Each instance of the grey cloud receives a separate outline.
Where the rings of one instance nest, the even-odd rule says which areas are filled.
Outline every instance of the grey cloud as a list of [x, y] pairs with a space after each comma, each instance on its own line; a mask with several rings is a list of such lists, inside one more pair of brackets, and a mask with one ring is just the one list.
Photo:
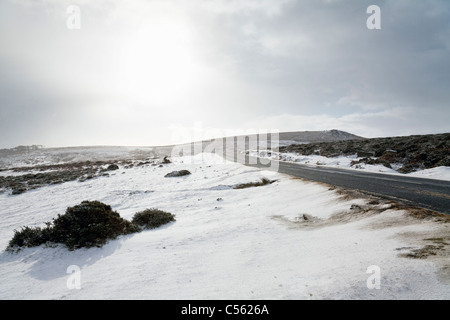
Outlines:
[[[29, 137], [56, 135], [61, 130], [66, 138], [72, 136], [65, 128], [74, 128], [80, 119], [101, 120], [101, 106], [111, 106], [107, 119], [121, 119], [113, 110], [128, 108], [135, 111], [134, 118], [137, 123], [145, 116], [152, 114], [160, 132], [173, 121], [188, 126], [199, 120], [210, 126], [241, 127], [255, 119], [276, 119], [280, 115], [290, 115], [294, 119], [327, 119], [326, 124], [352, 125], [362, 136], [375, 134], [374, 126], [384, 127], [382, 132], [397, 134], [416, 128], [422, 132], [448, 129], [442, 119], [450, 118], [448, 105], [450, 78], [450, 4], [447, 0], [345, 1], [259, 1], [253, 0], [231, 1], [212, 1], [192, 0], [180, 4], [168, 1], [122, 3], [113, 1], [92, 4], [82, 1], [83, 27], [79, 33], [68, 34], [64, 28], [54, 28], [65, 20], [57, 15], [64, 7], [57, 1], [48, 1], [32, 8], [31, 14], [29, 7], [2, 3], [0, 42], [0, 100], [0, 133], [3, 137], [1, 145], [25, 144]], [[195, 35], [191, 41], [197, 59], [211, 71], [212, 77], [194, 92], [179, 98], [178, 103], [160, 111], [152, 113], [153, 104], [137, 108], [133, 97], [122, 97], [116, 92], [121, 83], [114, 83], [122, 44], [118, 42], [131, 37], [134, 28], [164, 17], [168, 18], [185, 17]], [[366, 7], [374, 3], [381, 7], [382, 30], [367, 30], [366, 25]], [[127, 120], [116, 122], [133, 128], [133, 114], [127, 114]], [[110, 144], [115, 138], [115, 131], [105, 124], [110, 133]], [[10, 135], [13, 128], [20, 129], [20, 134]], [[49, 5], [50, 14], [40, 14]], [[386, 120], [390, 112], [396, 121]], [[52, 131], [51, 127], [56, 121], [59, 125]], [[343, 119], [358, 119], [349, 123]], [[90, 142], [87, 133], [83, 141]], [[14, 14], [16, 19], [5, 19]], [[402, 114], [397, 110], [409, 110]], [[359, 120], [362, 126], [354, 125]]]

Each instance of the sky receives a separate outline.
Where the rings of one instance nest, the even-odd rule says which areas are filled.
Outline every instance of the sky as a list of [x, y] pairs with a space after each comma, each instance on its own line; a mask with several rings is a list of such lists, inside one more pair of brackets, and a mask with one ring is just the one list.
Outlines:
[[[244, 133], [338, 129], [366, 137], [379, 137], [450, 132], [450, 0], [398, 0], [394, 1], [358, 0], [138, 0], [130, 1], [108, 0], [5, 0], [0, 2], [0, 148], [37, 144], [48, 147], [94, 145], [119, 145], [142, 146], [163, 145]], [[378, 17], [367, 8], [376, 4], [380, 9]], [[380, 29], [368, 28], [368, 20], [379, 23]]]

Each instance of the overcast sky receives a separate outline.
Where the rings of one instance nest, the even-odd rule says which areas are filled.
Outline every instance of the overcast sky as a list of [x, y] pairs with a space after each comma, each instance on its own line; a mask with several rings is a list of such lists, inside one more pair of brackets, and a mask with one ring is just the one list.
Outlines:
[[[161, 145], [193, 140], [193, 131], [206, 137], [236, 132], [272, 130], [293, 131], [339, 129], [367, 137], [450, 132], [450, 0], [397, 0], [393, 1], [359, 0], [185, 0], [135, 1], [113, 0], [5, 0], [0, 3], [0, 147], [36, 144], [48, 146], [105, 145]], [[369, 30], [365, 24], [370, 15], [365, 11], [373, 3], [381, 8], [381, 29]], [[67, 8], [75, 4], [80, 10], [79, 29], [73, 29], [78, 17]]]

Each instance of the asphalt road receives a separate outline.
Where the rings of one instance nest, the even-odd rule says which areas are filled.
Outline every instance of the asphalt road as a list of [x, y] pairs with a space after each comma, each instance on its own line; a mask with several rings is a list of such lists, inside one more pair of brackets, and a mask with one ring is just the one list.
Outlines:
[[[285, 174], [300, 178], [323, 183], [343, 188], [357, 190], [390, 199], [402, 202], [412, 206], [428, 209], [447, 214], [450, 214], [450, 181], [439, 180], [368, 172], [364, 172], [352, 169], [342, 169], [319, 166], [302, 165], [297, 163], [272, 160], [269, 164], [260, 163], [260, 159], [243, 155], [242, 151], [248, 149], [248, 144], [240, 148], [235, 144], [227, 145], [224, 143], [214, 147], [212, 152], [222, 151], [221, 154], [228, 160], [244, 164], [245, 165], [272, 170]], [[192, 147], [187, 148], [189, 154], [195, 154], [199, 152], [209, 152], [205, 148], [212, 142], [206, 141], [196, 150]], [[165, 149], [159, 148], [160, 155], [169, 155], [172, 147]]]
[[296, 177], [350, 189], [354, 189], [386, 198], [392, 199], [406, 203], [410, 205], [433, 210], [441, 213], [450, 214], [450, 181], [446, 181], [431, 179], [419, 178], [386, 174], [356, 171], [356, 170], [331, 168], [329, 167], [304, 165], [291, 162], [277, 161], [268, 165], [259, 163], [257, 158], [247, 156], [239, 160], [236, 156], [227, 156], [228, 160], [238, 162], [250, 166], [276, 171]]

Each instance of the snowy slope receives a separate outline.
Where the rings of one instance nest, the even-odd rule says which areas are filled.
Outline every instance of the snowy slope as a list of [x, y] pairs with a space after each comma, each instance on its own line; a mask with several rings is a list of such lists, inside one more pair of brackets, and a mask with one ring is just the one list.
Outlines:
[[152, 157], [158, 154], [157, 149], [162, 150], [166, 148], [158, 147], [150, 147], [100, 146], [94, 147], [77, 147], [55, 148], [42, 148], [33, 150], [21, 150], [17, 151], [9, 149], [0, 149], [0, 169], [16, 167], [23, 167], [64, 163], [73, 162], [92, 161], [103, 160], [101, 161], [124, 159], [139, 159]]
[[[176, 221], [160, 228], [122, 237], [109, 243], [103, 247], [70, 251], [61, 246], [23, 249], [17, 253], [0, 252], [0, 299], [326, 299], [385, 299], [450, 298], [450, 283], [439, 280], [438, 265], [428, 260], [402, 258], [398, 256], [400, 248], [418, 246], [415, 241], [402, 235], [435, 232], [443, 227], [435, 223], [406, 219], [404, 211], [390, 210], [365, 218], [326, 224], [321, 228], [303, 227], [298, 219], [303, 213], [324, 220], [343, 212], [349, 212], [352, 205], [365, 206], [367, 199], [344, 199], [335, 191], [323, 185], [307, 182], [272, 172], [262, 171], [226, 161], [213, 155], [202, 155], [173, 159], [173, 163], [163, 167], [145, 166], [117, 170], [109, 176], [81, 182], [72, 182], [40, 188], [15, 196], [0, 193], [0, 248], [5, 248], [13, 235], [13, 230], [25, 225], [38, 226], [64, 212], [67, 207], [78, 204], [84, 200], [98, 200], [110, 205], [128, 220], [136, 212], [153, 206], [176, 214]], [[381, 289], [367, 289], [367, 267], [378, 265], [381, 271]], [[81, 289], [68, 289], [67, 284], [70, 276], [66, 270], [72, 264], [80, 267]], [[263, 176], [277, 181], [270, 185], [238, 190], [232, 185], [259, 180]], [[193, 174], [184, 177], [163, 178], [167, 172], [188, 168]], [[399, 221], [403, 223], [383, 227], [386, 221]]]

